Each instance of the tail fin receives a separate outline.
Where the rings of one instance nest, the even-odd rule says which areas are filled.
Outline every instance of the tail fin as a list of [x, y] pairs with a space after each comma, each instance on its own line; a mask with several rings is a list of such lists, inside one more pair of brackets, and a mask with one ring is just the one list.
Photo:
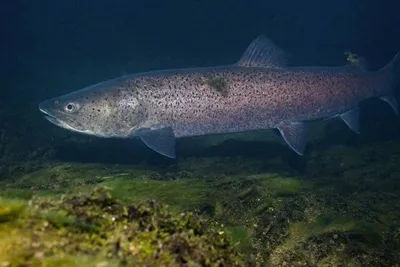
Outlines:
[[381, 96], [380, 99], [388, 103], [399, 117], [399, 110], [397, 102], [395, 98], [394, 93], [395, 88], [399, 85], [400, 77], [400, 52], [396, 54], [396, 56], [387, 65], [377, 72], [384, 74], [384, 76], [388, 77], [389, 81], [389, 83], [388, 87], [385, 91], [385, 95]]

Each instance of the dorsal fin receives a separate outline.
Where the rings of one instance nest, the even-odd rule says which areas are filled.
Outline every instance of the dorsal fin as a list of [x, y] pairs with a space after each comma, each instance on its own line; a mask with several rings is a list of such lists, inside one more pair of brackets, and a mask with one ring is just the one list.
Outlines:
[[286, 62], [286, 57], [284, 51], [278, 47], [270, 40], [264, 36], [260, 35], [250, 44], [245, 52], [241, 58], [236, 64], [237, 65], [245, 67], [264, 67], [277, 68], [284, 67]]

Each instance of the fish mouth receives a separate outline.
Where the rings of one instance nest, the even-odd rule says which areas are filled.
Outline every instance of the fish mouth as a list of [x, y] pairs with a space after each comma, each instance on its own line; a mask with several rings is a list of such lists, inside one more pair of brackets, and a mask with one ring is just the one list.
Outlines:
[[77, 131], [79, 131], [72, 127], [68, 124], [53, 116], [49, 114], [45, 115], [47, 116], [44, 116], [49, 122], [57, 126], [68, 130]]
[[44, 116], [45, 118], [46, 119], [53, 124], [57, 125], [58, 126], [63, 127], [63, 123], [58, 119], [54, 117], [48, 116]]
[[42, 104], [39, 105], [39, 110], [43, 113], [45, 114], [45, 119], [46, 119], [51, 123], [57, 126], [64, 128], [71, 128], [70, 126], [56, 117], [50, 113], [46, 109], [42, 107]]
[[39, 106], [39, 110], [47, 116], [44, 116], [48, 121], [54, 124], [58, 125], [60, 124], [60, 120], [53, 116], [54, 115], [49, 114], [49, 112], [40, 106], [42, 106], [42, 102]]

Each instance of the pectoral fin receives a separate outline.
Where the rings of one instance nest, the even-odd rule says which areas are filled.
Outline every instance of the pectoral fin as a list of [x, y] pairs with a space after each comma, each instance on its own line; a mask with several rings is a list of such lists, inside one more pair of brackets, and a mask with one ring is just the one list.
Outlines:
[[176, 158], [175, 151], [175, 136], [172, 127], [164, 127], [166, 128], [155, 129], [153, 130], [149, 129], [145, 129], [138, 131], [137, 135], [148, 147], [161, 154], [168, 157], [172, 158]]
[[348, 126], [351, 130], [358, 134], [360, 134], [359, 125], [359, 108], [355, 108], [346, 112], [341, 115], [340, 116], [340, 117]]
[[300, 122], [295, 123], [280, 125], [278, 128], [282, 136], [286, 142], [297, 154], [302, 155], [303, 155], [306, 147], [307, 141], [308, 131], [307, 127], [304, 123]]

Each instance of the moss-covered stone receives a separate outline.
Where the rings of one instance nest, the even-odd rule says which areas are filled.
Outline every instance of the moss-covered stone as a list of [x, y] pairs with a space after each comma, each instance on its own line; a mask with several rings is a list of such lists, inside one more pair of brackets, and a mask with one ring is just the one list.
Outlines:
[[17, 218], [21, 212], [25, 209], [26, 204], [22, 201], [18, 200], [12, 200], [0, 198], [0, 223], [13, 220]]
[[[193, 212], [208, 220], [208, 229], [227, 236], [235, 250], [255, 259], [256, 264], [272, 266], [341, 266], [390, 266], [397, 262], [399, 255], [399, 217], [400, 174], [398, 153], [400, 146], [397, 142], [380, 142], [351, 148], [341, 145], [325, 146], [321, 148], [316, 142], [311, 153], [301, 159], [282, 149], [282, 145], [250, 141], [237, 141], [231, 140], [221, 144], [215, 144], [201, 156], [183, 156], [175, 162], [120, 165], [107, 164], [63, 163], [53, 162], [36, 171], [30, 171], [21, 176], [0, 180], [0, 197], [9, 198], [37, 199], [31, 203], [37, 203], [42, 199], [58, 199], [65, 194], [66, 200], [77, 194], [91, 192], [95, 186], [107, 187], [115, 200], [125, 207], [141, 203], [162, 202], [169, 205], [168, 209], [171, 214]], [[65, 208], [61, 209], [50, 206], [41, 208], [43, 211], [37, 221], [45, 221], [54, 231], [79, 232], [92, 236], [99, 236], [105, 225], [101, 218], [94, 220], [82, 220], [95, 214], [79, 216], [75, 213], [68, 213]], [[2, 222], [4, 239], [2, 250], [15, 243], [24, 244], [31, 242], [28, 235], [13, 240], [4, 233], [12, 232], [14, 236], [20, 236], [22, 232], [31, 233], [32, 228], [21, 229], [19, 225], [31, 208], [15, 213]], [[65, 265], [96, 263], [121, 264], [118, 257], [105, 258], [97, 253], [95, 259], [86, 253], [89, 249], [84, 246], [78, 260], [72, 255], [65, 255]], [[46, 257], [61, 265], [60, 259], [55, 255]], [[142, 251], [150, 251], [148, 243], [142, 243]], [[72, 235], [62, 241], [66, 244], [76, 236]], [[96, 238], [101, 244], [105, 240]], [[192, 142], [189, 138], [184, 144]]]
[[88, 195], [84, 194], [58, 199], [52, 199], [41, 197], [32, 199], [27, 210], [18, 209], [19, 215], [18, 221], [13, 223], [5, 221], [0, 223], [0, 266], [119, 266], [123, 265], [132, 266], [246, 266], [247, 264], [234, 249], [223, 231], [212, 228], [207, 228], [204, 221], [191, 213], [171, 213], [166, 206], [154, 201], [143, 202], [133, 205], [125, 205], [112, 197], [108, 191], [101, 188]]

